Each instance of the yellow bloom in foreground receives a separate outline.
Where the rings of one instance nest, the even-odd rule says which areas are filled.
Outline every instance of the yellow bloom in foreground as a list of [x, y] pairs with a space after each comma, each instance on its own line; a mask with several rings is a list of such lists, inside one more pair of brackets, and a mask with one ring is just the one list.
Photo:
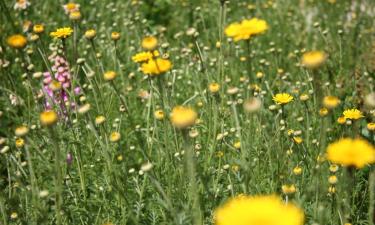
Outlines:
[[364, 117], [362, 113], [362, 112], [357, 109], [348, 109], [343, 112], [343, 115], [345, 119], [357, 120], [363, 117]]
[[166, 72], [170, 70], [172, 66], [171, 62], [168, 60], [159, 58], [155, 60], [153, 59], [149, 60], [147, 63], [143, 63], [141, 67], [142, 72], [146, 74], [153, 75], [158, 75]]
[[50, 126], [56, 123], [58, 118], [57, 113], [55, 111], [49, 110], [47, 111], [45, 111], [40, 114], [40, 121], [42, 125], [46, 126]]
[[70, 36], [73, 32], [73, 30], [69, 27], [66, 27], [62, 28], [58, 28], [55, 32], [51, 32], [50, 35], [51, 36], [54, 38], [64, 39]]
[[289, 95], [291, 94], [285, 93], [278, 93], [280, 94], [276, 94], [273, 98], [273, 101], [277, 104], [281, 105], [286, 104], [292, 101], [293, 101], [293, 96]]
[[325, 61], [327, 57], [325, 53], [321, 51], [311, 51], [303, 54], [302, 59], [302, 65], [308, 68], [313, 69], [317, 68], [322, 65]]
[[195, 124], [197, 118], [197, 114], [192, 108], [183, 106], [177, 106], [175, 107], [174, 107], [170, 116], [170, 119], [172, 123], [172, 125], [178, 128], [183, 129], [181, 128], [186, 128]]
[[371, 144], [366, 141], [362, 139], [358, 139], [344, 138], [329, 145], [327, 149], [327, 158], [332, 162], [337, 164], [341, 164], [344, 166], [354, 166], [357, 168], [361, 168], [368, 164], [375, 162], [375, 148]]
[[270, 196], [239, 196], [232, 199], [222, 206], [217, 209], [214, 216], [216, 225], [302, 225], [304, 220], [304, 214], [302, 210], [296, 206], [290, 203], [286, 204], [277, 197], [272, 195]]
[[340, 100], [335, 96], [325, 96], [323, 100], [323, 104], [326, 108], [331, 109], [335, 108], [336, 107], [340, 104]]
[[154, 51], [153, 53], [149, 51], [145, 52], [142, 52], [138, 53], [132, 57], [132, 60], [137, 63], [144, 62], [145, 62], [153, 58], [154, 57], [155, 57], [159, 56], [159, 52], [158, 51]]
[[144, 38], [143, 37], [142, 43], [142, 47], [147, 50], [151, 50], [155, 49], [158, 43], [157, 37], [156, 39], [154, 36], [149, 36]]
[[21, 49], [25, 47], [27, 43], [27, 39], [23, 35], [17, 34], [13, 35], [11, 35], [11, 36], [7, 38], [7, 43], [10, 47], [18, 49]]
[[240, 23], [236, 22], [229, 25], [225, 30], [225, 34], [229, 37], [233, 38], [235, 40], [233, 41], [245, 40], [249, 39], [252, 36], [263, 33], [268, 29], [268, 25], [266, 21], [256, 18], [255, 18], [248, 20], [246, 19], [241, 21]]

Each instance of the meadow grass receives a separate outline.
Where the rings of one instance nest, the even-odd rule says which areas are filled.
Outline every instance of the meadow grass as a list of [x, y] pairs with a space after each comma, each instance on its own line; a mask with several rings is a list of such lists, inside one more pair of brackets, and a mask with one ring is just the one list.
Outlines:
[[[88, 1], [76, 0], [70, 10], [66, 1], [0, 0], [0, 125], [0, 224], [58, 224], [116, 225], [125, 224], [207, 224], [228, 225], [214, 213], [217, 208], [238, 195], [249, 196], [277, 195], [288, 205], [295, 205], [303, 211], [305, 224], [321, 225], [326, 224], [374, 224], [375, 173], [371, 164], [375, 161], [375, 96], [374, 92], [375, 64], [375, 45], [374, 34], [375, 2], [371, 0], [356, 1], [342, 0], [272, 0], [268, 1], [214, 0], [94, 0]], [[259, 18], [267, 23], [267, 30], [236, 42], [226, 31], [230, 24], [252, 18]], [[302, 225], [297, 223], [280, 222], [246, 223], [246, 208], [232, 225]], [[326, 159], [327, 147], [343, 138], [354, 140], [331, 148], [342, 152]], [[149, 54], [148, 62], [137, 63], [133, 56], [142, 51]], [[72, 30], [63, 38], [51, 33], [63, 26]], [[9, 41], [10, 36], [21, 33], [26, 40]], [[309, 60], [305, 54], [312, 52], [318, 54]], [[365, 149], [370, 151], [369, 156], [360, 155]], [[39, 32], [35, 26], [41, 24], [44, 31]], [[259, 215], [269, 210], [260, 207]], [[145, 43], [145, 37], [154, 38]], [[366, 140], [367, 145], [357, 142]]]

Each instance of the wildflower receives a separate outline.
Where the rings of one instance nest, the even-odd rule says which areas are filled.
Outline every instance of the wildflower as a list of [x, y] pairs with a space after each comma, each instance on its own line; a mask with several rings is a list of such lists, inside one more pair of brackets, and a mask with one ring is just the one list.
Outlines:
[[241, 143], [242, 142], [238, 141], [234, 143], [233, 146], [235, 149], [240, 149], [241, 147]]
[[147, 50], [151, 50], [155, 49], [158, 43], [157, 37], [156, 39], [154, 36], [149, 36], [144, 38], [143, 37], [142, 43], [142, 47]]
[[339, 167], [337, 166], [339, 165], [333, 164], [332, 165], [331, 164], [329, 168], [330, 172], [334, 173], [337, 172]]
[[44, 32], [44, 25], [40, 24], [37, 24], [33, 26], [33, 32], [37, 34], [40, 34]]
[[225, 30], [225, 34], [229, 37], [233, 38], [235, 42], [236, 41], [243, 40], [247, 40], [252, 36], [254, 36], [263, 33], [268, 29], [268, 25], [266, 21], [256, 18], [255, 18], [248, 20], [246, 19], [241, 21], [240, 23], [236, 22], [229, 25]]
[[195, 124], [197, 118], [197, 114], [192, 108], [183, 106], [178, 106], [174, 107], [170, 116], [171, 124], [177, 128], [182, 129], [186, 128]]
[[41, 124], [45, 126], [49, 126], [54, 125], [57, 121], [58, 117], [56, 112], [51, 110], [49, 110], [42, 112], [40, 115], [40, 120]]
[[14, 34], [16, 35], [11, 35], [11, 36], [7, 38], [7, 44], [11, 47], [17, 49], [21, 49], [25, 47], [27, 43], [27, 38], [20, 34]]
[[189, 137], [194, 138], [198, 136], [199, 134], [198, 130], [194, 129], [193, 129], [189, 131]]
[[309, 98], [310, 97], [306, 94], [302, 94], [300, 97], [300, 100], [303, 101], [307, 101]]
[[261, 108], [262, 103], [260, 99], [256, 97], [252, 98], [251, 98], [247, 100], [245, 100], [243, 106], [245, 111], [249, 113], [253, 113], [257, 111]]
[[153, 164], [149, 162], [146, 163], [141, 166], [141, 170], [144, 172], [150, 171], [153, 167]]
[[115, 41], [119, 40], [120, 38], [120, 33], [118, 32], [112, 32], [111, 35], [111, 39]]
[[375, 124], [373, 121], [372, 123], [368, 123], [367, 125], [367, 129], [370, 131], [375, 131]]
[[160, 120], [164, 119], [164, 114], [163, 110], [156, 110], [154, 113], [154, 117], [158, 120]]
[[113, 132], [110, 134], [110, 138], [109, 138], [111, 142], [116, 142], [120, 140], [121, 136], [119, 132]]
[[213, 94], [217, 93], [220, 89], [220, 84], [219, 84], [215, 82], [211, 83], [210, 83], [208, 87], [209, 91]]
[[22, 125], [18, 127], [15, 129], [15, 135], [19, 137], [23, 137], [24, 136], [29, 132], [29, 128], [26, 126]]
[[105, 117], [100, 115], [101, 116], [97, 116], [95, 119], [95, 124], [98, 125], [99, 125], [105, 122], [106, 118]]
[[65, 39], [69, 37], [73, 32], [73, 30], [69, 27], [62, 27], [64, 28], [59, 28], [55, 31], [50, 33], [50, 37], [51, 36], [54, 38]]
[[157, 58], [156, 60], [152, 59], [147, 62], [142, 64], [141, 69], [143, 73], [151, 75], [158, 75], [166, 72], [170, 70], [172, 66], [171, 62], [169, 60]]
[[301, 144], [303, 141], [304, 140], [300, 137], [293, 137], [293, 141], [297, 144]]
[[14, 9], [17, 10], [22, 10], [20, 9], [24, 10], [28, 8], [26, 7], [28, 7], [32, 4], [27, 0], [17, 0], [14, 6]]
[[79, 11], [80, 5], [75, 3], [69, 2], [71, 3], [68, 3], [64, 5], [63, 6], [64, 9], [66, 14], [71, 14], [73, 12]]
[[293, 185], [282, 185], [282, 192], [287, 195], [294, 194], [296, 192], [296, 188], [295, 185], [291, 184]]
[[159, 56], [159, 52], [155, 50], [154, 52], [146, 51], [148, 52], [142, 52], [138, 53], [132, 57], [132, 60], [137, 63], [146, 62], [154, 57], [155, 57]]
[[302, 59], [302, 65], [310, 69], [314, 69], [320, 67], [325, 61], [327, 57], [325, 53], [321, 51], [311, 51], [303, 54]]
[[281, 224], [286, 225], [302, 225], [304, 221], [304, 215], [303, 211], [292, 203], [285, 204], [284, 202], [277, 197], [272, 195], [260, 196], [250, 196], [240, 195], [230, 200], [222, 206], [217, 209], [214, 216], [215, 222], [216, 225], [260, 225], [258, 224], [267, 225], [277, 225]]
[[10, 216], [11, 219], [17, 219], [18, 217], [18, 213], [16, 212], [12, 212]]
[[345, 138], [330, 144], [327, 148], [327, 157], [330, 161], [334, 163], [341, 164], [344, 166], [353, 166], [357, 168], [361, 168], [368, 164], [375, 162], [375, 148], [371, 144], [366, 141], [362, 139], [357, 139]]
[[325, 96], [323, 100], [323, 104], [326, 108], [331, 109], [335, 108], [336, 107], [340, 104], [340, 100], [337, 97], [333, 96]]
[[293, 169], [293, 173], [296, 175], [300, 175], [302, 172], [302, 168], [298, 166], [297, 166]]
[[330, 186], [328, 189], [328, 191], [331, 195], [332, 194], [336, 193], [336, 188], [334, 186]]
[[96, 31], [94, 29], [90, 29], [86, 31], [84, 36], [86, 36], [84, 37], [90, 40], [96, 37]]
[[342, 116], [338, 118], [337, 121], [339, 124], [345, 124], [346, 120], [347, 119], [343, 116]]
[[79, 114], [83, 114], [87, 113], [90, 109], [91, 108], [90, 104], [87, 103], [83, 105], [78, 108], [78, 112]]
[[25, 142], [26, 141], [22, 138], [17, 138], [15, 142], [16, 147], [18, 148], [22, 148], [24, 146]]
[[117, 75], [117, 73], [113, 71], [109, 71], [105, 72], [103, 76], [104, 80], [109, 81], [111, 81], [115, 79]]
[[319, 115], [323, 117], [327, 115], [328, 113], [328, 109], [326, 108], [321, 108], [319, 111]]
[[276, 94], [273, 98], [273, 100], [276, 104], [280, 105], [283, 105], [288, 103], [292, 101], [293, 101], [293, 96], [289, 95], [291, 94], [283, 93], [278, 93], [280, 94]]
[[363, 117], [364, 117], [362, 113], [362, 112], [357, 109], [348, 109], [343, 112], [343, 115], [345, 119], [357, 120]]
[[329, 175], [328, 182], [333, 185], [334, 184], [336, 184], [338, 180], [336, 176], [334, 175], [330, 176]]

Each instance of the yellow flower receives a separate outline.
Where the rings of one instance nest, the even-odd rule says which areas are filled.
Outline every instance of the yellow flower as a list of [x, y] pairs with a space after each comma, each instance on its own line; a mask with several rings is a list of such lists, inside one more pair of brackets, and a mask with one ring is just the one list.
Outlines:
[[321, 108], [319, 111], [319, 115], [323, 117], [327, 115], [328, 113], [328, 109], [326, 108]]
[[[328, 189], [328, 192], [332, 194], [336, 193], [336, 188], [334, 186], [330, 186]], [[346, 224], [345, 223], [345, 225], [346, 225]]]
[[86, 37], [84, 38], [90, 39], [88, 40], [95, 38], [96, 36], [96, 31], [94, 29], [90, 29], [86, 31], [84, 36]]
[[98, 125], [99, 125], [105, 122], [106, 118], [105, 117], [100, 115], [101, 116], [97, 116], [95, 119], [95, 124]]
[[111, 35], [111, 39], [115, 41], [119, 40], [120, 38], [120, 33], [118, 32], [112, 32]]
[[73, 20], [80, 20], [82, 16], [81, 17], [81, 12], [79, 11], [73, 11], [75, 12], [71, 12], [69, 16], [70, 19]]
[[375, 162], [375, 149], [371, 144], [366, 141], [362, 139], [358, 139], [344, 138], [329, 145], [327, 149], [327, 157], [332, 163], [341, 164], [344, 166], [354, 166], [357, 168], [361, 168], [368, 164]]
[[327, 57], [325, 53], [321, 51], [311, 51], [303, 54], [302, 59], [302, 65], [310, 69], [314, 69], [317, 68], [322, 65], [325, 61]]
[[300, 175], [302, 172], [302, 168], [298, 166], [297, 166], [293, 169], [293, 173], [296, 175]]
[[22, 148], [24, 146], [25, 142], [26, 141], [22, 138], [17, 138], [15, 142], [16, 147], [18, 148]]
[[268, 25], [266, 21], [256, 18], [255, 18], [248, 20], [246, 19], [241, 21], [240, 23], [236, 22], [229, 25], [225, 30], [225, 34], [229, 37], [233, 38], [234, 41], [245, 40], [249, 39], [252, 36], [263, 33], [268, 29]]
[[338, 180], [336, 176], [334, 175], [330, 176], [329, 175], [328, 182], [333, 185], [334, 184], [336, 184]]
[[363, 117], [364, 117], [362, 113], [362, 112], [357, 109], [348, 109], [343, 112], [343, 115], [345, 119], [357, 120]]
[[171, 62], [170, 61], [165, 59], [157, 58], [156, 60], [152, 59], [150, 59], [147, 63], [143, 63], [141, 67], [142, 72], [146, 74], [153, 75], [158, 75], [166, 72], [170, 70], [172, 66]]
[[303, 94], [300, 96], [300, 100], [303, 101], [307, 101], [309, 99], [309, 95], [305, 94]]
[[371, 122], [373, 123], [368, 123], [367, 125], [367, 129], [371, 131], [375, 131], [375, 123]]
[[214, 215], [215, 225], [302, 225], [304, 221], [304, 214], [301, 209], [291, 203], [286, 204], [277, 197], [272, 195], [262, 196], [248, 196], [240, 195], [230, 200], [216, 210]]
[[280, 94], [277, 94], [273, 97], [273, 101], [278, 104], [281, 105], [286, 104], [292, 101], [293, 101], [293, 96], [289, 95], [291, 94], [283, 93], [278, 93]]
[[69, 2], [71, 3], [68, 3], [64, 5], [63, 6], [64, 9], [66, 14], [67, 14], [78, 11], [80, 6], [80, 5], [75, 3]]
[[239, 149], [241, 148], [241, 143], [242, 142], [238, 141], [234, 143], [233, 146], [234, 148]]
[[14, 34], [16, 35], [11, 35], [11, 36], [7, 38], [7, 43], [10, 47], [18, 49], [21, 49], [25, 47], [27, 43], [27, 38], [20, 34]]
[[58, 117], [56, 112], [51, 110], [47, 110], [49, 111], [45, 111], [40, 114], [40, 120], [41, 124], [45, 126], [49, 126], [54, 125], [57, 121]]
[[339, 124], [344, 124], [346, 122], [346, 118], [343, 116], [342, 116], [338, 118], [337, 121]]
[[143, 48], [147, 50], [152, 50], [156, 48], [158, 43], [157, 37], [156, 39], [154, 36], [149, 36], [144, 38], [143, 37], [142, 44], [141, 42]]
[[176, 127], [181, 129], [186, 128], [195, 124], [197, 118], [197, 114], [192, 108], [183, 106], [177, 106], [175, 107], [174, 107], [170, 116], [170, 118], [172, 125]]
[[217, 93], [220, 89], [220, 84], [219, 84], [215, 82], [212, 83], [208, 85], [210, 86], [208, 87], [210, 92], [214, 94], [215, 93]]
[[120, 140], [121, 136], [119, 132], [113, 132], [110, 134], [110, 138], [109, 138], [111, 142], [116, 142]]
[[159, 52], [155, 50], [153, 53], [149, 51], [145, 52], [142, 52], [138, 53], [132, 57], [132, 60], [137, 63], [144, 62], [145, 62], [152, 59], [154, 57], [155, 57], [159, 56]]
[[293, 141], [297, 144], [301, 144], [303, 141], [304, 140], [300, 137], [293, 137]]
[[331, 109], [335, 108], [336, 107], [340, 104], [340, 100], [337, 97], [333, 96], [325, 96], [323, 100], [323, 104], [326, 108]]
[[292, 194], [296, 192], [296, 188], [295, 185], [291, 184], [293, 185], [282, 185], [282, 192], [287, 195]]
[[37, 34], [43, 33], [44, 31], [44, 26], [41, 24], [37, 24], [33, 26], [33, 32]]
[[330, 172], [334, 173], [338, 171], [339, 167], [335, 164], [332, 164], [332, 166], [331, 164], [329, 168]]
[[163, 110], [156, 110], [154, 113], [154, 117], [158, 120], [160, 120], [164, 119], [164, 114]]
[[109, 81], [111, 81], [115, 79], [117, 75], [117, 73], [113, 71], [109, 71], [105, 72], [103, 76], [104, 80]]
[[22, 125], [18, 127], [15, 129], [15, 135], [19, 137], [25, 136], [29, 131], [29, 128], [26, 126]]
[[51, 32], [50, 35], [51, 36], [54, 38], [64, 39], [70, 36], [73, 32], [73, 30], [69, 27], [66, 27], [62, 28], [58, 28], [55, 32]]

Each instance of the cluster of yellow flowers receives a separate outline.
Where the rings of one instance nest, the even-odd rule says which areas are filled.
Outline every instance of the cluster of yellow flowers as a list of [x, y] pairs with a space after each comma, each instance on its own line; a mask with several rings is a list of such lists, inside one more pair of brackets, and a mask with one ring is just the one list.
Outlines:
[[257, 18], [253, 18], [249, 20], [245, 19], [240, 22], [236, 22], [229, 25], [225, 30], [225, 34], [229, 37], [233, 38], [234, 41], [246, 40], [250, 39], [250, 37], [260, 34], [264, 33], [268, 28], [268, 25], [266, 21]]

